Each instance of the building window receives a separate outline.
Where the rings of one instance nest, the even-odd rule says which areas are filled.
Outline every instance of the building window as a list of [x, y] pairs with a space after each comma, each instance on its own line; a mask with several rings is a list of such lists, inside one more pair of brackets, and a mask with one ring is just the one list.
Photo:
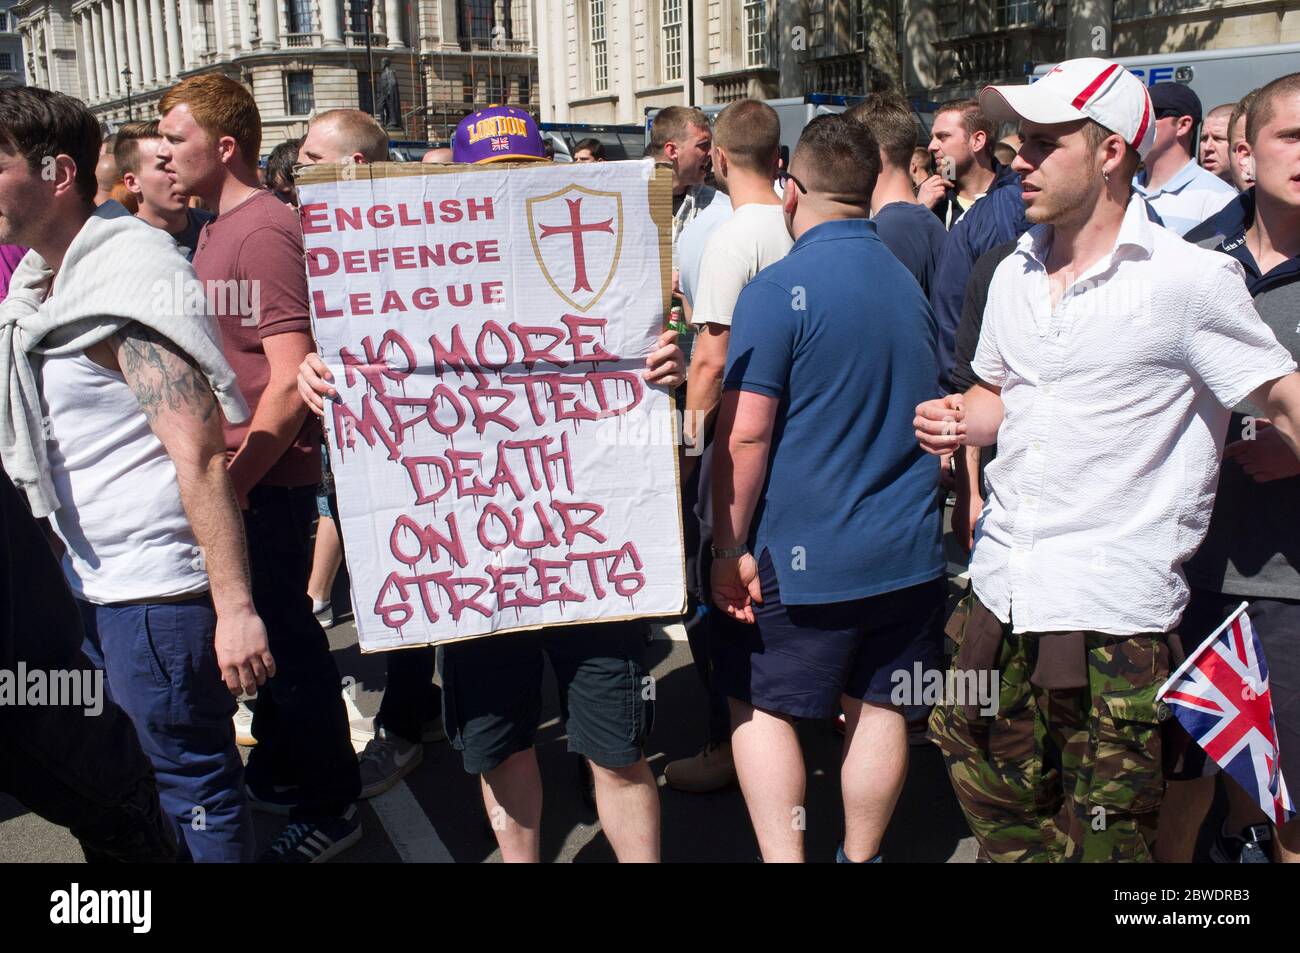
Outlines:
[[357, 70], [358, 84], [358, 109], [363, 112], [373, 115], [374, 111], [373, 99], [371, 95], [370, 78], [367, 70]]
[[289, 19], [287, 32], [297, 34], [308, 34], [313, 32], [313, 21], [312, 0], [289, 0], [288, 13]]
[[525, 107], [531, 104], [531, 94], [532, 88], [530, 75], [526, 74], [519, 77], [519, 103]]
[[495, 0], [460, 0], [458, 7], [460, 33], [462, 37], [481, 40], [491, 40], [495, 23]]
[[507, 78], [502, 75], [490, 75], [487, 80], [486, 91], [489, 103], [499, 105], [508, 103], [508, 87]]
[[7, 72], [13, 71], [13, 61], [12, 54], [8, 52], [0, 52], [0, 71]]
[[1035, 0], [995, 0], [996, 4], [995, 9], [996, 24], [999, 28], [1003, 28], [1030, 24], [1035, 19], [1034, 12]]
[[744, 0], [743, 15], [745, 46], [745, 67], [760, 67], [768, 65], [767, 0]]
[[680, 81], [682, 73], [682, 0], [661, 0], [661, 41], [663, 82]]
[[475, 85], [473, 77], [469, 74], [465, 74], [462, 79], [462, 101], [466, 104], [475, 104]]
[[314, 94], [312, 72], [290, 72], [285, 74], [286, 80], [289, 115], [308, 115], [314, 108]]
[[366, 31], [366, 0], [348, 0], [348, 12], [349, 32], [353, 33], [364, 38]]
[[608, 70], [605, 16], [605, 0], [589, 0], [589, 32], [592, 55], [592, 88], [594, 92], [605, 92], [608, 88]]
[[862, 51], [868, 49], [868, 7], [867, 0], [852, 0], [851, 7], [851, 26], [853, 45], [853, 50]]
[[199, 0], [197, 5], [199, 17], [202, 25], [204, 41], [204, 46], [201, 52], [214, 53], [218, 51], [214, 5], [213, 0]]

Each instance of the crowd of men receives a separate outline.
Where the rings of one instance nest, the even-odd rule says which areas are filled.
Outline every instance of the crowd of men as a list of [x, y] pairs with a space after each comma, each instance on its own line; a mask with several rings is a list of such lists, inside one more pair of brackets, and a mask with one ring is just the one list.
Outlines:
[[[698, 754], [665, 765], [666, 784], [696, 794], [739, 784], [764, 861], [802, 861], [805, 762], [795, 725], [803, 718], [836, 721], [843, 736], [841, 863], [874, 863], [907, 774], [911, 745], [937, 743], [983, 861], [1191, 860], [1215, 792], [1217, 767], [1157, 705], [1156, 692], [1177, 663], [1245, 599], [1267, 654], [1284, 773], [1300, 790], [1300, 557], [1289, 540], [1300, 511], [1300, 73], [1206, 112], [1186, 85], [1143, 82], [1104, 59], [1068, 60], [1032, 86], [996, 87], [938, 108], [927, 141], [907, 100], [886, 92], [808, 124], [787, 159], [775, 110], [756, 99], [731, 103], [711, 123], [699, 109], [672, 106], [655, 115], [648, 153], [672, 171], [673, 297], [692, 333], [663, 332], [645, 359], [647, 382], [675, 391], [685, 421], [681, 467], [691, 655], [702, 685]], [[644, 751], [655, 704], [642, 692], [650, 619], [558, 627], [387, 654], [387, 690], [358, 758], [328, 640], [334, 579], [344, 559], [319, 418], [337, 392], [313, 341], [294, 178], [303, 165], [387, 161], [388, 134], [365, 112], [330, 109], [259, 165], [262, 123], [251, 94], [235, 80], [211, 73], [183, 80], [162, 97], [157, 120], [126, 125], [108, 142], [80, 102], [42, 89], [0, 89], [0, 598], [0, 665], [103, 671], [112, 702], [108, 717], [79, 719], [60, 707], [0, 709], [0, 788], [76, 834], [91, 860], [321, 862], [360, 840], [357, 801], [385, 792], [420, 763], [425, 744], [447, 739], [475, 775], [504, 860], [539, 860], [542, 786], [535, 748], [546, 657], [561, 695], [568, 749], [584, 757], [603, 831], [620, 862], [659, 859], [659, 791]], [[526, 111], [499, 105], [471, 116], [425, 163], [549, 162], [551, 152]], [[1270, 826], [1252, 797], [1226, 777], [1228, 817], [1212, 834], [1216, 860], [1300, 860], [1300, 823]], [[985, 701], [899, 692], [899, 674], [946, 669], [991, 689]], [[943, 541], [946, 503], [956, 544], [970, 554], [969, 590], [951, 614]], [[474, 141], [468, 124], [509, 117], [506, 150]], [[255, 843], [251, 810], [289, 818], [272, 844]], [[576, 143], [574, 163], [606, 161], [600, 141]], [[229, 310], [188, 288], [235, 288]]]

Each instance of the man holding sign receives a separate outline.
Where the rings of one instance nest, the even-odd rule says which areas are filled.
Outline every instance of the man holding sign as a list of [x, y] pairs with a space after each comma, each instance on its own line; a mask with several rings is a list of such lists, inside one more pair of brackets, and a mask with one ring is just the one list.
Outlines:
[[[643, 667], [648, 615], [680, 612], [682, 589], [676, 488], [653, 479], [665, 460], [671, 479], [675, 447], [644, 446], [630, 424], [670, 410], [668, 396], [644, 385], [680, 385], [684, 364], [671, 332], [657, 336], [649, 325], [661, 321], [667, 259], [668, 195], [648, 163], [608, 163], [583, 171], [580, 186], [572, 169], [547, 165], [533, 118], [513, 107], [494, 107], [467, 117], [453, 139], [457, 162], [538, 162], [507, 171], [428, 170], [419, 178], [368, 170], [360, 184], [319, 173], [299, 180], [318, 340], [324, 357], [344, 372], [339, 379], [313, 354], [300, 367], [299, 391], [318, 414], [330, 396], [331, 452], [337, 452], [341, 518], [349, 549], [362, 647], [383, 648], [441, 642], [446, 732], [471, 773], [481, 774], [489, 817], [506, 861], [537, 861], [542, 789], [533, 743], [540, 714], [544, 652], [559, 682], [569, 748], [591, 761], [601, 822], [620, 861], [658, 859], [658, 805], [654, 779], [640, 749], [649, 725], [653, 686]], [[644, 372], [618, 356], [654, 344]], [[530, 245], [501, 230], [528, 224]], [[543, 324], [555, 310], [563, 314], [555, 327]]]

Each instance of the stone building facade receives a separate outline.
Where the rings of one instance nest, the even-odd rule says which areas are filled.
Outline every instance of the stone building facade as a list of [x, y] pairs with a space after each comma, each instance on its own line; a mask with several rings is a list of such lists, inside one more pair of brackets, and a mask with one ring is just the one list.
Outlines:
[[[444, 140], [463, 115], [490, 102], [506, 101], [534, 108], [537, 93], [533, 0], [371, 0], [246, 0], [18, 0], [14, 7], [30, 82], [82, 98], [110, 129], [130, 117], [154, 116], [161, 93], [181, 78], [215, 68], [243, 82], [253, 93], [264, 120], [263, 151], [302, 134], [311, 115], [335, 107], [371, 108], [370, 83], [387, 57], [398, 77], [403, 116], [394, 139]], [[372, 53], [365, 49], [369, 31]]]

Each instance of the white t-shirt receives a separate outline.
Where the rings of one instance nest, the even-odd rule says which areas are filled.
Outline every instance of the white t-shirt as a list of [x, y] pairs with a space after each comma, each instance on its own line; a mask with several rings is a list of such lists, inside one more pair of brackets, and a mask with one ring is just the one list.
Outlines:
[[1053, 310], [1044, 262], [1050, 249], [1052, 226], [1033, 226], [993, 274], [973, 370], [983, 382], [1000, 387], [1005, 416], [998, 434], [998, 458], [987, 468], [988, 498], [980, 519], [970, 569], [973, 588], [989, 610], [1020, 633], [1089, 630], [1118, 635], [1170, 632], [1179, 622], [1189, 595], [1181, 564], [1197, 550], [1208, 529], [1230, 409], [1259, 386], [1296, 370], [1296, 363], [1255, 311], [1240, 266], [1229, 256], [1196, 247], [1148, 220], [1142, 197], [1130, 200], [1114, 250], [1073, 282]]
[[693, 325], [714, 324], [730, 326], [736, 302], [745, 285], [760, 271], [785, 257], [793, 243], [780, 205], [747, 204], [735, 210], [730, 218], [715, 228], [704, 249], [691, 319]]
[[701, 264], [705, 248], [715, 229], [732, 215], [731, 203], [725, 194], [717, 193], [709, 205], [697, 213], [690, 223], [680, 232], [676, 248], [676, 257], [681, 291], [687, 303], [694, 307]]
[[47, 450], [59, 507], [52, 515], [53, 527], [66, 546], [62, 568], [75, 596], [92, 603], [158, 600], [207, 592], [209, 582], [196, 540], [182, 504], [175, 467], [122, 375], [98, 364], [84, 354], [44, 357], [41, 368], [41, 392], [49, 422]]

